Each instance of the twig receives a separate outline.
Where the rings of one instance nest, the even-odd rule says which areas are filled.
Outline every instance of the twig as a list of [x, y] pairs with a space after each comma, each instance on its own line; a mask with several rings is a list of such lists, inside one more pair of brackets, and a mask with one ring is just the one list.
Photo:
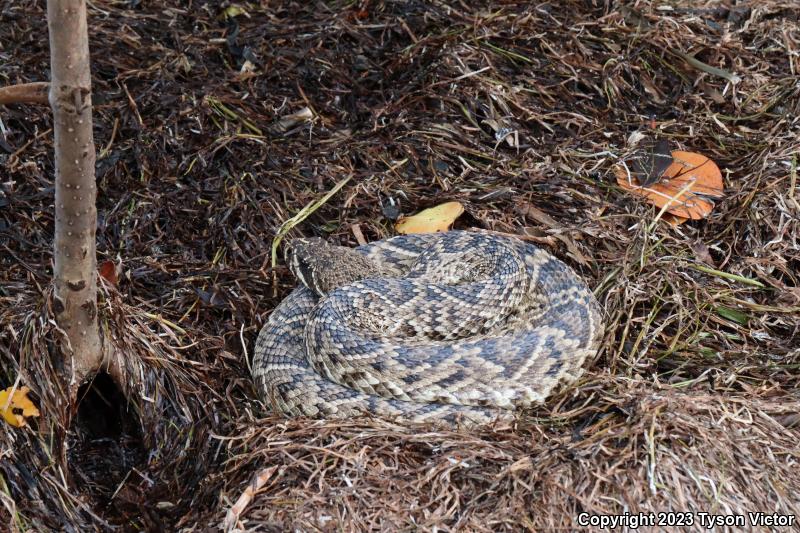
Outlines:
[[236, 527], [242, 513], [251, 502], [256, 494], [273, 476], [278, 467], [273, 466], [262, 470], [253, 478], [251, 482], [239, 497], [235, 503], [226, 513], [222, 529], [226, 532], [233, 531]]
[[23, 103], [48, 104], [49, 100], [48, 96], [49, 88], [49, 82], [35, 82], [29, 83], [0, 87], [0, 105], [16, 104]]

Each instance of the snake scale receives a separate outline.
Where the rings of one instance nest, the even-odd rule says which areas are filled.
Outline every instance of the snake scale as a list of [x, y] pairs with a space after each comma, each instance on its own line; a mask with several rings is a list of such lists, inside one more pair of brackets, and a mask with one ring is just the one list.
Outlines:
[[320, 417], [347, 417], [366, 413], [414, 422], [435, 421], [472, 425], [511, 415], [512, 411], [543, 402], [557, 386], [572, 382], [581, 375], [583, 362], [597, 351], [602, 333], [602, 312], [591, 290], [568, 266], [540, 248], [513, 237], [483, 232], [452, 231], [444, 233], [409, 235], [373, 242], [355, 249], [327, 244], [321, 239], [294, 239], [287, 253], [287, 262], [301, 284], [275, 308], [257, 338], [253, 359], [253, 376], [261, 396], [279, 413]]

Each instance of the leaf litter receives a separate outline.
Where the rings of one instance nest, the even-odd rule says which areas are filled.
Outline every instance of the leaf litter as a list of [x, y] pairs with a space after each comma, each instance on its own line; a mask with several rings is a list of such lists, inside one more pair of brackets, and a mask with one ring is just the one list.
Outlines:
[[[104, 284], [98, 312], [110, 343], [126, 354], [128, 382], [119, 415], [133, 424], [112, 439], [60, 423], [69, 418], [58, 384], [57, 330], [48, 304], [53, 223], [51, 118], [47, 107], [27, 104], [0, 108], [0, 389], [21, 382], [42, 414], [23, 429], [0, 423], [0, 522], [12, 531], [203, 530], [405, 530], [500, 531], [574, 529], [578, 513], [658, 512], [670, 509], [733, 513], [762, 510], [799, 515], [800, 307], [800, 211], [797, 186], [800, 33], [794, 2], [770, 0], [748, 7], [673, 1], [667, 11], [652, 1], [618, 9], [601, 2], [408, 2], [194, 4], [190, 9], [163, 2], [93, 2], [89, 7], [98, 166], [98, 263], [121, 265], [115, 284]], [[589, 281], [608, 315], [604, 347], [578, 383], [512, 423], [463, 433], [361, 418], [347, 421], [285, 420], [268, 414], [255, 396], [248, 369], [254, 339], [270, 312], [295, 284], [283, 263], [271, 264], [275, 236], [318, 235], [346, 245], [392, 236], [395, 219], [444, 202], [460, 202], [467, 210], [454, 225], [522, 235], [568, 261]], [[661, 210], [629, 195], [618, 185], [612, 168], [627, 155], [626, 139], [637, 133], [710, 158], [725, 174], [726, 192], [706, 218], [674, 226], [653, 223]], [[49, 59], [43, 4], [19, 2], [2, 7], [3, 84], [46, 81]], [[99, 378], [88, 393], [111, 400]], [[318, 202], [347, 176], [350, 180], [325, 202]], [[281, 227], [308, 206], [301, 223]]]

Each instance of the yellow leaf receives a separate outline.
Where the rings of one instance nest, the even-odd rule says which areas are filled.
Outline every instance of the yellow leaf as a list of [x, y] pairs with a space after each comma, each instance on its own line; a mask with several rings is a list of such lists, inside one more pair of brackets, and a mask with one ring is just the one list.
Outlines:
[[234, 18], [239, 15], [242, 14], [249, 18], [249, 15], [245, 9], [239, 6], [231, 5], [224, 10], [223, 13], [224, 18]]
[[401, 234], [430, 233], [445, 231], [449, 229], [455, 220], [459, 216], [464, 212], [464, 208], [462, 204], [458, 202], [448, 202], [422, 211], [415, 215], [408, 217], [403, 217], [395, 226], [396, 231]]
[[19, 427], [26, 426], [26, 417], [38, 417], [41, 413], [27, 396], [30, 389], [24, 386], [16, 390], [12, 387], [6, 389], [0, 392], [0, 413], [9, 424], [15, 427]]

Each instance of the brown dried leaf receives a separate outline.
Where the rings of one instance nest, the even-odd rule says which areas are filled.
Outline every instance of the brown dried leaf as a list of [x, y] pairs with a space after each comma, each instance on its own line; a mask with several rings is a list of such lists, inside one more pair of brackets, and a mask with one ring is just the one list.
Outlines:
[[113, 286], [117, 286], [118, 282], [119, 271], [115, 261], [107, 260], [100, 264], [98, 271], [99, 275], [107, 281]]

